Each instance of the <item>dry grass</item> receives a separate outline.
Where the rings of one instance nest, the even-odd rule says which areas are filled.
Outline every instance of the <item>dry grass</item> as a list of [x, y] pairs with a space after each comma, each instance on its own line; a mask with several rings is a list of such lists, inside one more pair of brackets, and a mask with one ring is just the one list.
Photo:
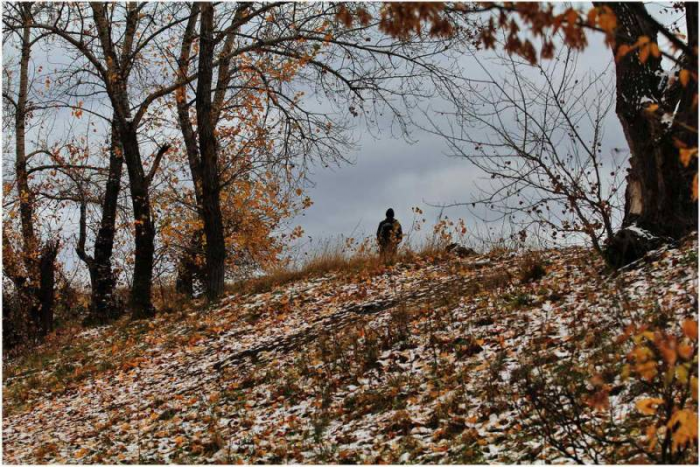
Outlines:
[[[291, 265], [277, 265], [266, 270], [261, 276], [238, 281], [226, 286], [226, 293], [256, 294], [268, 292], [292, 282], [331, 275], [346, 276], [361, 274], [371, 277], [383, 273], [389, 268], [399, 265], [409, 265], [418, 263], [442, 261], [451, 254], [445, 250], [452, 240], [443, 236], [435, 235], [420, 243], [412, 242], [406, 237], [397, 254], [391, 261], [385, 263], [378, 254], [371, 238], [367, 238], [360, 243], [356, 243], [330, 240], [321, 243], [316, 250], [305, 254], [305, 259]], [[174, 288], [167, 286], [154, 287], [154, 301], [161, 312], [166, 312], [181, 308], [187, 300], [175, 292]], [[513, 248], [501, 243], [493, 243], [491, 250], [485, 254], [490, 258], [497, 258], [513, 252]], [[497, 277], [488, 278], [486, 282], [495, 282], [486, 288], [503, 286], [512, 282], [512, 274], [505, 272], [497, 274]]]
[[279, 266], [268, 270], [263, 276], [235, 283], [227, 288], [227, 292], [254, 293], [262, 293], [294, 281], [326, 275], [330, 273], [356, 273], [364, 271], [378, 271], [383, 269], [383, 265], [376, 254], [372, 252], [357, 252], [351, 255], [347, 254], [340, 245], [334, 248], [326, 247], [312, 254], [310, 258], [298, 267]]
[[415, 247], [409, 244], [403, 245], [399, 250], [395, 258], [388, 263], [384, 263], [375, 250], [366, 242], [354, 249], [340, 243], [327, 243], [309, 255], [307, 259], [297, 267], [281, 266], [267, 270], [263, 276], [234, 283], [226, 288], [228, 293], [262, 293], [298, 280], [324, 276], [333, 273], [344, 275], [349, 275], [361, 273], [372, 275], [383, 273], [388, 267], [398, 264], [409, 264], [423, 260], [432, 261], [440, 259], [447, 254], [445, 250], [447, 243], [442, 241], [430, 240]]

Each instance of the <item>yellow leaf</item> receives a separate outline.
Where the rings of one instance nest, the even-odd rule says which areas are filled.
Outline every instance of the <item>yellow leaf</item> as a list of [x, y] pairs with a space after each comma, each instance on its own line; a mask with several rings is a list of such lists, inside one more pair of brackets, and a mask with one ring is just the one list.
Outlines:
[[647, 112], [652, 113], [659, 109], [659, 105], [657, 104], [649, 104], [645, 109]]
[[679, 152], [680, 154], [680, 160], [684, 167], [688, 167], [690, 163], [693, 156], [697, 156], [698, 152], [698, 147], [692, 148], [680, 148]]
[[594, 7], [587, 13], [588, 24], [592, 26], [595, 25], [598, 11], [596, 7]]
[[652, 451], [657, 441], [656, 434], [657, 430], [656, 426], [652, 425], [646, 428], [646, 437], [649, 443], [647, 449], [647, 450]]
[[[645, 331], [638, 334], [633, 337], [634, 342], [638, 345], [642, 343], [643, 339], [645, 338], [650, 341], [654, 341], [654, 334], [650, 331]], [[642, 358], [642, 354], [646, 357], [650, 356], [651, 354], [647, 347], [641, 347], [634, 349], [637, 354], [638, 358]]]
[[625, 44], [623, 44], [618, 47], [616, 56], [616, 60], [620, 61], [619, 60], [630, 52], [632, 49], [631, 47]]
[[675, 412], [666, 426], [672, 431], [672, 450], [677, 451], [691, 443], [696, 442], [698, 437], [698, 419], [697, 415], [693, 410], [686, 409]]
[[611, 8], [607, 6], [603, 6], [599, 13], [598, 23], [601, 29], [607, 33], [611, 34], [617, 26], [617, 18]]
[[683, 366], [677, 366], [675, 369], [675, 373], [676, 377], [681, 384], [686, 384], [688, 380], [688, 370]]
[[659, 398], [645, 398], [647, 399], [642, 399], [636, 402], [636, 407], [638, 411], [645, 415], [652, 415], [657, 411], [657, 406], [663, 403], [663, 399]]
[[629, 378], [631, 371], [630, 365], [626, 364], [623, 367], [621, 375], [623, 381], [624, 381]]
[[648, 362], [641, 363], [636, 365], [635, 369], [640, 375], [644, 379], [648, 381], [652, 381], [657, 374], [657, 365], [655, 361], [646, 361]]
[[88, 452], [89, 451], [85, 448], [80, 448], [75, 454], [76, 459], [82, 459]]

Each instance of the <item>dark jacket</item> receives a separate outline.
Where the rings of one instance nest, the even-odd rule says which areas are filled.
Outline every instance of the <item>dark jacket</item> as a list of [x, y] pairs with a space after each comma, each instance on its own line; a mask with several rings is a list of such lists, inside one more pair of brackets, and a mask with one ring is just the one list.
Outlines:
[[377, 231], [377, 239], [380, 245], [388, 245], [389, 243], [393, 243], [397, 244], [401, 242], [403, 235], [401, 225], [395, 218], [385, 218], [379, 225]]

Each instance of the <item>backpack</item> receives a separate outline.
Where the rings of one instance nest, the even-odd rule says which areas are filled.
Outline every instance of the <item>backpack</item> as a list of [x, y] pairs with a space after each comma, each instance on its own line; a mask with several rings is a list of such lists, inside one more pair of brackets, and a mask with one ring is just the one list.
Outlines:
[[399, 243], [401, 239], [399, 234], [400, 226], [397, 221], [394, 219], [390, 221], [384, 221], [380, 227], [379, 238], [381, 245], [387, 245], [392, 241], [396, 243]]

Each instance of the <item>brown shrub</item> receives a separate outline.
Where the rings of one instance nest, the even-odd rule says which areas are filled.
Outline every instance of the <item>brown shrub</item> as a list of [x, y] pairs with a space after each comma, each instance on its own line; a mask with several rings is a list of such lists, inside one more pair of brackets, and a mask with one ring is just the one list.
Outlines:
[[519, 268], [519, 276], [521, 283], [527, 283], [539, 280], [546, 275], [546, 270], [544, 266], [542, 258], [540, 254], [536, 252], [529, 252], [524, 256]]

